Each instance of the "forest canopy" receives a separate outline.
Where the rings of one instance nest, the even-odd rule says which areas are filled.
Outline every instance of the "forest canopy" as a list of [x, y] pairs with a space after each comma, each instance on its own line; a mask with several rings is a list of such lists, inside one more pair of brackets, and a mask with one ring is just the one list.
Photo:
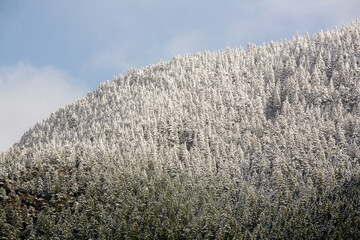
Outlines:
[[144, 68], [129, 70], [126, 75], [100, 84], [99, 88], [82, 99], [59, 110], [24, 134], [20, 141], [0, 156], [0, 239], [250, 239], [254, 238], [283, 239], [360, 239], [360, 229], [360, 23], [356, 21], [342, 28], [270, 43], [262, 46], [248, 45], [247, 49], [227, 49], [217, 52], [207, 52], [174, 57], [170, 62], [161, 62]]

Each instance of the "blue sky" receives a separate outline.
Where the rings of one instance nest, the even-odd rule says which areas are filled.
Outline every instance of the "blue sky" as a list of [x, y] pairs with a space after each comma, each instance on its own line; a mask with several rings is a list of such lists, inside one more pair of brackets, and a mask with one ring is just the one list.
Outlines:
[[23, 133], [36, 123], [46, 118], [60, 107], [86, 95], [87, 92], [96, 89], [100, 82], [112, 79], [114, 75], [125, 74], [129, 68], [139, 68], [156, 63], [160, 60], [170, 60], [172, 56], [206, 51], [216, 51], [228, 47], [246, 47], [248, 42], [260, 45], [271, 40], [290, 39], [299, 32], [313, 34], [321, 30], [332, 29], [360, 18], [360, 0], [304, 0], [300, 1], [290, 0], [206, 0], [128, 0], [103, 0], [99, 1], [85, 0], [0, 0], [0, 151], [6, 150], [19, 140]]

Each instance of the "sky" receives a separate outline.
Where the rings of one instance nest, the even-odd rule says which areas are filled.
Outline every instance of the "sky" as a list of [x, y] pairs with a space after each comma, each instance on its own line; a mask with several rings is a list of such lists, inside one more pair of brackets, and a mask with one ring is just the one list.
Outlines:
[[140, 68], [156, 63], [160, 60], [167, 61], [178, 55], [208, 51], [218, 51], [229, 47], [236, 48], [241, 47], [245, 48], [249, 42], [259, 45], [273, 41], [289, 39], [298, 34], [314, 34], [322, 30], [338, 28], [360, 18], [360, 0], [352, 0], [197, 0], [64, 0], [60, 1], [50, 0], [0, 0], [0, 152], [8, 150], [14, 143], [18, 142], [25, 131], [48, 117], [59, 108], [75, 101], [97, 88], [100, 82], [112, 79], [120, 74], [125, 75], [130, 68]]

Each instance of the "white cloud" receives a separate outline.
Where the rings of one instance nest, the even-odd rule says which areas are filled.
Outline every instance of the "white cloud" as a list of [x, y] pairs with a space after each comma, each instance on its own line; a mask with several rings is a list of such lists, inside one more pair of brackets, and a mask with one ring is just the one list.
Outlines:
[[72, 86], [75, 81], [74, 77], [62, 71], [49, 66], [38, 68], [34, 67], [30, 63], [21, 61], [14, 65], [10, 66], [0, 66], [0, 152], [6, 150], [19, 140], [23, 133], [38, 122], [49, 117], [51, 113], [55, 111], [60, 107], [72, 102], [85, 94], [86, 88], [81, 89], [79, 86]]

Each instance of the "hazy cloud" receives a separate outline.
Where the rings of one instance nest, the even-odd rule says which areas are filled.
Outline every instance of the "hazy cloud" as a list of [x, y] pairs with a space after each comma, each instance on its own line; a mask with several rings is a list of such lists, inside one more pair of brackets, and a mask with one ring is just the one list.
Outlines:
[[201, 50], [201, 45], [200, 47], [201, 40], [199, 35], [194, 33], [187, 33], [185, 34], [179, 35], [170, 40], [168, 44], [164, 47], [164, 56], [170, 59], [175, 56], [177, 55], [181, 55], [189, 53], [196, 53], [196, 52]]
[[124, 69], [128, 69], [132, 67], [132, 65], [128, 62], [124, 60], [125, 52], [124, 48], [120, 46], [113, 46], [113, 49], [105, 49], [96, 52], [89, 62], [85, 63], [86, 68], [87, 67], [93, 67], [101, 69], [104, 69], [109, 71], [109, 75], [111, 70], [117, 69], [118, 71]]
[[0, 152], [6, 150], [19, 140], [23, 133], [35, 124], [47, 118], [51, 113], [55, 111], [60, 107], [72, 102], [77, 99], [85, 95], [86, 89], [78, 86], [73, 86], [69, 83], [75, 81], [72, 76], [62, 71], [49, 66], [38, 68], [34, 67], [28, 62], [21, 61], [14, 65], [10, 66], [0, 66]]
[[254, 42], [258, 44], [272, 40], [277, 41], [285, 38], [289, 39], [296, 35], [297, 31], [301, 34], [308, 32], [311, 34], [317, 33], [318, 31], [327, 29], [332, 30], [335, 26], [340, 27], [345, 24], [349, 24], [353, 20], [359, 19], [360, 15], [358, 9], [360, 9], [360, 1], [356, 0], [346, 0], [342, 1], [330, 0], [305, 0], [301, 1], [287, 0], [276, 0], [272, 1], [260, 0], [250, 4], [247, 2], [239, 6], [241, 12], [247, 12], [246, 16], [237, 19], [231, 24], [229, 24], [227, 34], [229, 39], [233, 42], [239, 41], [243, 44], [249, 42]]

